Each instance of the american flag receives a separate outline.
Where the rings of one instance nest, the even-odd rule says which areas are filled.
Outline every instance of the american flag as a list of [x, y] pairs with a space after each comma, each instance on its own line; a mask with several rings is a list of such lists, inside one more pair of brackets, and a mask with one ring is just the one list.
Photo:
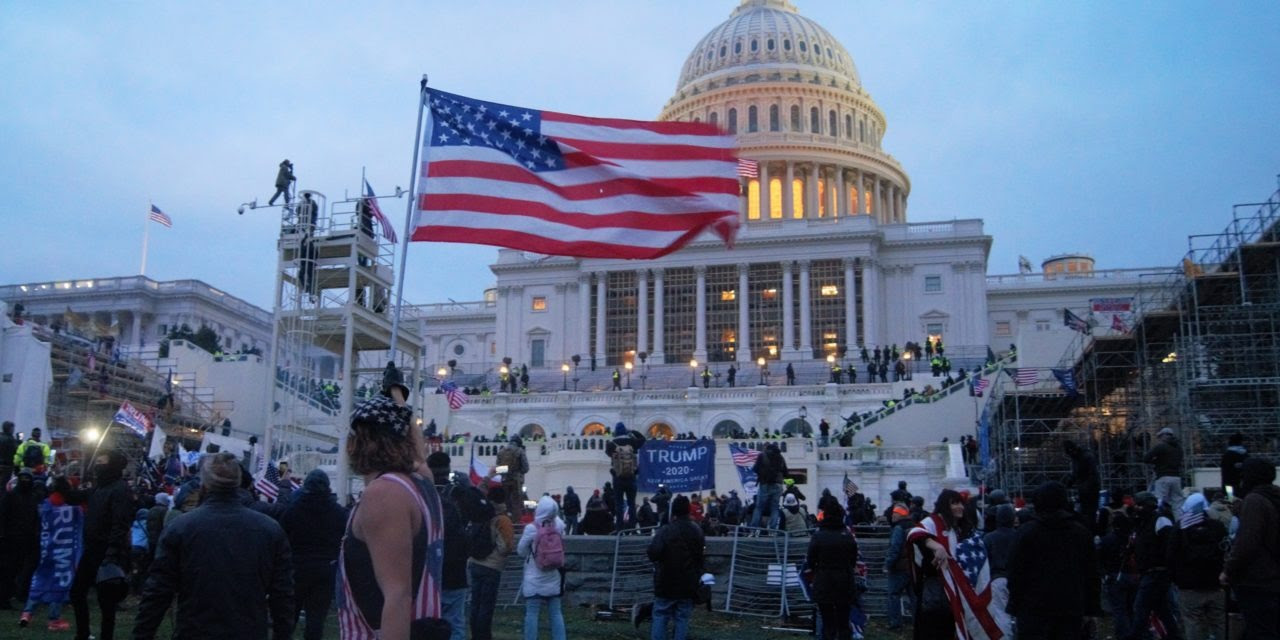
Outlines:
[[1118, 314], [1113, 314], [1112, 322], [1111, 326], [1112, 330], [1122, 333], [1128, 333], [1129, 329], [1125, 322], [1120, 317]]
[[954, 530], [949, 530], [938, 514], [929, 516], [909, 532], [907, 542], [914, 545], [925, 539], [933, 539], [943, 546], [951, 557], [947, 562], [947, 568], [942, 573], [944, 589], [955, 623], [955, 637], [967, 640], [998, 640], [1006, 635], [1002, 628], [1011, 626], [1006, 613], [988, 605], [991, 599], [991, 577], [986, 553], [980, 532], [965, 540], [958, 540]]
[[172, 227], [172, 222], [171, 218], [156, 206], [153, 204], [150, 206], [149, 219], [159, 223], [167, 227]]
[[980, 395], [990, 386], [990, 379], [986, 378], [976, 378], [973, 384], [974, 393]]
[[1090, 333], [1090, 327], [1087, 321], [1069, 310], [1064, 308], [1063, 313], [1064, 321], [1064, 325], [1076, 331], [1078, 331], [1086, 335]]
[[1038, 371], [1032, 368], [1022, 367], [1024, 368], [1013, 368], [1007, 369], [1017, 386], [1029, 386], [1037, 384], [1039, 380]]
[[464, 392], [460, 390], [454, 382], [450, 381], [440, 384], [440, 389], [444, 392], [451, 410], [458, 410], [468, 402], [468, 398]]
[[753, 468], [755, 461], [761, 455], [759, 451], [749, 449], [743, 446], [731, 443], [729, 446], [732, 459], [746, 494], [754, 496], [757, 492], [758, 484], [756, 474]]
[[552, 255], [649, 260], [672, 252], [711, 229], [729, 244], [736, 232], [740, 200], [734, 137], [705, 122], [651, 122], [584, 117], [499, 104], [429, 89], [425, 96], [430, 117], [423, 141], [422, 181], [416, 203], [413, 240], [488, 244]]
[[849, 477], [847, 473], [843, 476], [843, 490], [847, 497], [851, 497], [858, 493], [858, 487]]
[[268, 502], [272, 502], [277, 499], [279, 491], [276, 483], [280, 480], [279, 472], [275, 465], [269, 463], [266, 469], [262, 476], [257, 479], [254, 486], [261, 495], [266, 498]]
[[740, 158], [737, 165], [737, 172], [739, 177], [751, 179], [758, 178], [759, 174], [758, 169], [758, 162], [750, 159]]
[[379, 205], [374, 192], [371, 186], [366, 179], [364, 182], [364, 195], [366, 199], [364, 201], [375, 219], [379, 222], [384, 237], [389, 241], [393, 243], [397, 242], [397, 238], [393, 226], [389, 220], [382, 212]]

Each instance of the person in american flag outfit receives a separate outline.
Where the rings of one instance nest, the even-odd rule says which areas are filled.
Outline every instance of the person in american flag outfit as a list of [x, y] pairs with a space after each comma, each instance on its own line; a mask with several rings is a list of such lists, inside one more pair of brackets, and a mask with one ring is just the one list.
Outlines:
[[934, 511], [909, 532], [906, 542], [914, 547], [913, 582], [917, 591], [917, 605], [913, 638], [921, 640], [952, 638], [959, 640], [996, 640], [1012, 636], [1012, 624], [1009, 615], [990, 606], [992, 595], [989, 563], [975, 513], [967, 513], [967, 497], [953, 490], [947, 489], [941, 492], [935, 503]]

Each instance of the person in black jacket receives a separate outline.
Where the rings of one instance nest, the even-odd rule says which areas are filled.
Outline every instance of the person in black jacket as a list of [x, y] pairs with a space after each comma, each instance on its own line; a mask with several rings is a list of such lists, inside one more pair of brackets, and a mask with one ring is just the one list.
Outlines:
[[666, 640], [668, 625], [673, 622], [675, 639], [687, 637], [694, 597], [703, 572], [704, 548], [705, 539], [699, 527], [690, 520], [690, 501], [685, 495], [679, 495], [671, 502], [672, 521], [657, 531], [647, 550], [648, 557], [655, 566], [652, 640]]
[[[1232, 487], [1235, 492], [1239, 492], [1240, 484], [1241, 465], [1248, 456], [1248, 451], [1243, 442], [1243, 434], [1235, 433], [1228, 438], [1228, 446], [1222, 455], [1220, 461], [1222, 488]], [[0, 450], [0, 455], [4, 454]]]
[[307, 474], [300, 491], [292, 494], [290, 503], [278, 519], [288, 539], [291, 549], [296, 600], [295, 626], [299, 612], [306, 610], [305, 640], [321, 640], [334, 593], [336, 564], [347, 517], [347, 511], [337, 504], [336, 498], [330, 489], [329, 477], [323, 470], [317, 469]]
[[18, 443], [13, 433], [15, 426], [12, 421], [4, 421], [0, 431], [0, 494], [5, 489], [14, 472], [13, 459], [18, 449]]
[[102, 616], [99, 639], [113, 640], [116, 612], [119, 603], [127, 596], [128, 585], [123, 581], [99, 582], [99, 568], [125, 576], [129, 575], [131, 548], [130, 532], [136, 509], [130, 490], [122, 477], [128, 461], [122, 452], [111, 450], [96, 457], [93, 469], [94, 487], [85, 498], [76, 495], [70, 502], [86, 499], [88, 507], [84, 527], [84, 550], [70, 589], [70, 599], [74, 608], [76, 636], [77, 640], [87, 640], [91, 626], [89, 606], [87, 598], [89, 589], [96, 585], [99, 608]]
[[1144, 457], [1144, 462], [1152, 466], [1156, 478], [1152, 485], [1151, 491], [1157, 498], [1161, 506], [1169, 505], [1174, 516], [1178, 515], [1183, 501], [1181, 480], [1183, 463], [1183, 451], [1172, 429], [1163, 427], [1157, 434], [1159, 442], [1152, 447]]
[[427, 457], [427, 465], [431, 472], [433, 481], [439, 495], [444, 529], [444, 556], [441, 579], [441, 617], [452, 626], [450, 640], [464, 640], [466, 633], [466, 602], [469, 591], [467, 579], [468, 543], [466, 523], [453, 490], [463, 491], [450, 482], [451, 457], [443, 451], [435, 451]]
[[1188, 638], [1209, 638], [1224, 628], [1225, 616], [1223, 589], [1218, 580], [1223, 566], [1227, 529], [1221, 522], [1206, 517], [1208, 502], [1202, 494], [1195, 492], [1184, 501], [1183, 514], [1170, 534], [1169, 567], [1173, 583], [1178, 587], [1179, 607]]
[[844, 527], [844, 510], [836, 503], [827, 503], [823, 510], [819, 528], [810, 539], [806, 560], [809, 568], [813, 571], [812, 586], [813, 599], [819, 610], [823, 640], [849, 640], [852, 636], [852, 629], [849, 623], [850, 611], [855, 593], [853, 587], [858, 554], [857, 543]]
[[1080, 508], [1079, 512], [1087, 526], [1093, 531], [1096, 526], [1101, 480], [1097, 460], [1092, 452], [1080, 446], [1073, 441], [1067, 440], [1062, 443], [1064, 451], [1071, 461], [1070, 486], [1074, 487], [1077, 491]]
[[777, 444], [770, 443], [756, 459], [753, 469], [757, 476], [758, 485], [755, 508], [750, 523], [751, 527], [777, 528], [775, 521], [779, 516], [779, 502], [784, 490], [784, 480], [788, 473], [788, 468]]
[[565, 494], [562, 499], [562, 514], [564, 518], [566, 535], [570, 535], [576, 532], [578, 524], [582, 511], [582, 506], [580, 497], [575, 491], [572, 486], [567, 486]]
[[1009, 562], [1008, 571], [1009, 602], [1007, 611], [1016, 617], [1019, 638], [1081, 638], [1085, 616], [1097, 615], [1100, 609], [1094, 545], [1091, 532], [1076, 519], [1070, 508], [1067, 491], [1060, 483], [1050, 482], [1039, 487], [1034, 497], [1035, 519], [1020, 528]]
[[236, 496], [241, 470], [233, 454], [224, 452], [206, 456], [201, 466], [202, 487], [207, 497], [200, 506], [173, 521], [164, 531], [140, 601], [133, 631], [133, 640], [152, 640], [175, 594], [178, 598], [174, 638], [235, 638], [265, 640], [268, 636], [268, 615], [274, 640], [288, 640], [294, 627], [294, 596], [290, 547], [284, 530], [271, 518], [241, 506]]
[[1134, 604], [1130, 637], [1134, 640], [1146, 637], [1146, 627], [1144, 623], [1154, 612], [1166, 627], [1167, 638], [1178, 640], [1182, 638], [1180, 625], [1170, 608], [1170, 596], [1171, 581], [1168, 569], [1169, 540], [1173, 530], [1173, 522], [1162, 510], [1158, 499], [1154, 493], [1143, 491], [1134, 496], [1137, 513], [1134, 538], [1134, 559], [1140, 576]]
[[21, 603], [26, 601], [31, 579], [39, 560], [41, 523], [38, 510], [42, 497], [34, 485], [33, 474], [28, 468], [18, 473], [15, 488], [0, 498], [0, 608], [11, 609], [10, 597], [16, 595]]

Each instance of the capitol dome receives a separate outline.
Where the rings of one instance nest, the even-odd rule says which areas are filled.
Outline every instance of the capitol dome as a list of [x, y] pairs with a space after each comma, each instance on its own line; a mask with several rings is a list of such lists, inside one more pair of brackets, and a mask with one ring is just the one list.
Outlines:
[[888, 121], [863, 86], [852, 56], [824, 27], [800, 14], [791, 0], [742, 0], [729, 17], [700, 40], [686, 59], [677, 83], [676, 92], [659, 115], [660, 120], [710, 122], [738, 136], [740, 157], [757, 162], [744, 175], [742, 221], [838, 221], [866, 215], [879, 224], [905, 223], [910, 179], [897, 161], [880, 147]]

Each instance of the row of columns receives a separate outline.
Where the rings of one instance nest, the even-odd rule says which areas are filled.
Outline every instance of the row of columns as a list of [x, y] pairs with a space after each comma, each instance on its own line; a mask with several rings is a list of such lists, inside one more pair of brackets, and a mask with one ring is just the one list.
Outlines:
[[[811, 261], [782, 261], [783, 331], [781, 354], [783, 359], [809, 358], [812, 352], [810, 275]], [[648, 352], [651, 364], [665, 363], [664, 269], [637, 270], [637, 352]], [[857, 289], [855, 263], [853, 257], [842, 260], [845, 297], [845, 344], [851, 347], [860, 343], [875, 344], [880, 329], [876, 320], [879, 281], [876, 261], [865, 258], [861, 260], [863, 274], [862, 307], [864, 341], [858, 341]], [[738, 265], [738, 286], [736, 296], [738, 302], [737, 361], [751, 362], [750, 329], [749, 264]], [[696, 279], [695, 292], [695, 341], [694, 358], [704, 362], [708, 358], [707, 333], [706, 265], [694, 266]], [[594, 335], [594, 352], [601, 358], [606, 354], [607, 300], [607, 272], [597, 272], [595, 276], [596, 320]], [[578, 281], [580, 353], [592, 352], [589, 342], [591, 275], [586, 273]], [[797, 347], [793, 306], [793, 277], [798, 269], [799, 292], [799, 343]], [[648, 284], [651, 272], [654, 281], [653, 338], [652, 350], [649, 343]]]
[[[783, 168], [782, 219], [793, 219], [794, 199], [792, 185], [798, 174], [804, 179], [804, 218], [818, 219], [818, 180], [812, 178], [820, 175], [829, 185], [835, 184], [837, 188], [825, 190], [823, 208], [833, 218], [830, 212], [835, 211], [841, 215], [869, 215], [884, 223], [905, 222], [906, 192], [891, 180], [859, 169], [809, 162], [784, 161]], [[762, 220], [771, 219], [771, 170], [769, 162], [759, 162], [760, 214]], [[866, 202], [866, 193], [873, 195], [869, 207]]]

